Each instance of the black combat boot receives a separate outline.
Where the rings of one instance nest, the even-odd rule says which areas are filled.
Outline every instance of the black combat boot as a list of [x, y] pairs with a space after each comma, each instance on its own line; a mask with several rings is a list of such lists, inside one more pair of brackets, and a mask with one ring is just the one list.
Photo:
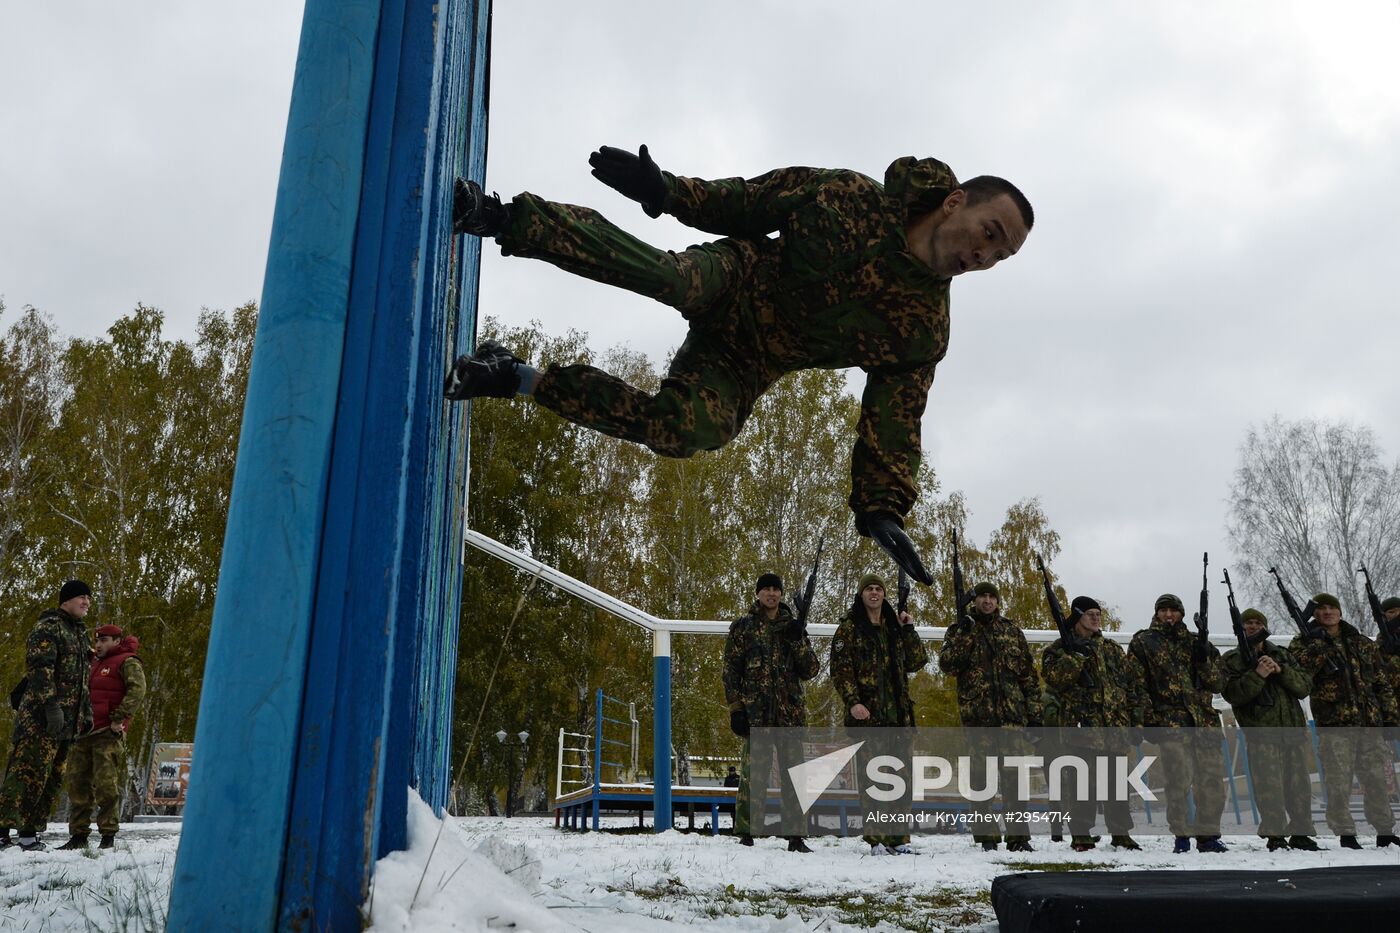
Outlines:
[[739, 838], [739, 843], [742, 845], [752, 847], [754, 844], [754, 840], [752, 835], [748, 833], [742, 833]]
[[1323, 847], [1319, 846], [1314, 839], [1308, 836], [1298, 835], [1294, 835], [1288, 839], [1288, 846], [1292, 849], [1306, 851], [1324, 851]]
[[1226, 853], [1228, 849], [1219, 836], [1197, 837], [1197, 851], [1203, 853]]
[[984, 851], [995, 851], [999, 849], [999, 844], [997, 841], [989, 840], [983, 840], [980, 845]]
[[1080, 852], [1090, 851], [1096, 848], [1096, 842], [1092, 836], [1072, 836], [1071, 847], [1073, 851]]
[[1400, 838], [1393, 834], [1379, 834], [1376, 840], [1376, 847], [1381, 848], [1393, 845], [1400, 846]]
[[1185, 836], [1177, 836], [1174, 841], [1173, 854], [1180, 854], [1190, 852], [1190, 838]]
[[1016, 852], [1033, 852], [1034, 850], [1030, 840], [1027, 838], [1018, 837], [1007, 841], [1007, 851]]
[[812, 851], [805, 843], [803, 837], [790, 837], [788, 840], [788, 852], [811, 853]]
[[1289, 849], [1290, 846], [1283, 836], [1271, 836], [1267, 838], [1267, 851], [1273, 852], [1282, 849]]
[[102, 834], [100, 840], [98, 848], [101, 849], [110, 849], [114, 848], [115, 842], [115, 833], [111, 834]]
[[1142, 847], [1129, 835], [1113, 835], [1111, 838], [1111, 845], [1117, 849], [1122, 849], [1130, 851], [1141, 851]]
[[1343, 848], [1359, 850], [1363, 848], [1357, 839], [1355, 835], [1344, 835], [1340, 837], [1340, 844]]
[[509, 221], [509, 208], [503, 204], [496, 194], [486, 195], [480, 185], [471, 180], [459, 177], [455, 182], [453, 195], [453, 234], [467, 233], [481, 237], [494, 237], [500, 234]]
[[524, 362], [493, 341], [486, 341], [479, 345], [474, 353], [459, 357], [448, 374], [444, 386], [444, 397], [454, 401], [480, 397], [514, 398], [522, 381], [517, 367]]
[[84, 834], [82, 835], [74, 835], [63, 845], [57, 848], [60, 851], [73, 850], [86, 850], [89, 837]]
[[10, 831], [7, 827], [3, 829], [0, 829], [0, 851], [13, 845], [14, 843], [10, 835]]

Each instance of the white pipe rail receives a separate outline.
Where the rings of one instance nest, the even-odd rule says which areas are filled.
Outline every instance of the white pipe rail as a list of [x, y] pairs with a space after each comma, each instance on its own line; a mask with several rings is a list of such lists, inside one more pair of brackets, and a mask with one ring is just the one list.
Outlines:
[[[468, 529], [465, 534], [467, 544], [518, 568], [534, 575], [556, 587], [647, 631], [684, 634], [727, 635], [732, 622], [722, 621], [661, 619], [620, 600], [474, 530]], [[1055, 629], [1022, 629], [1027, 641], [1033, 644], [1050, 644], [1060, 636]], [[916, 630], [924, 641], [941, 642], [947, 632], [945, 627], [916, 626]], [[807, 627], [809, 634], [820, 637], [832, 637], [838, 626], [828, 623], [809, 623]], [[1210, 642], [1219, 647], [1234, 647], [1237, 643], [1232, 633], [1216, 631], [1210, 635]], [[1103, 637], [1123, 645], [1128, 644], [1135, 631], [1103, 631]]]

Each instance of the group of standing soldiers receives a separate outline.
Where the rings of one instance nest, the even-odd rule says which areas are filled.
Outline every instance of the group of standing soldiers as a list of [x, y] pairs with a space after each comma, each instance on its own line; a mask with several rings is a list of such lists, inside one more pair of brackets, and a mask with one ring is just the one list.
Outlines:
[[[0, 789], [0, 850], [14, 845], [29, 853], [48, 848], [37, 836], [53, 811], [60, 787], [65, 787], [70, 801], [70, 837], [60, 850], [86, 849], [95, 808], [101, 849], [113, 848], [119, 825], [121, 791], [126, 771], [126, 733], [147, 692], [144, 671], [137, 654], [139, 642], [116, 625], [102, 625], [90, 637], [84, 620], [91, 608], [92, 592], [84, 581], [70, 579], [60, 590], [58, 607], [43, 611], [26, 640], [26, 676], [10, 695], [15, 714], [12, 745]], [[16, 840], [9, 835], [12, 828], [19, 829]]]
[[[1286, 647], [1271, 641], [1264, 613], [1252, 608], [1240, 614], [1256, 662], [1249, 668], [1238, 647], [1224, 654], [1186, 627], [1183, 600], [1168, 592], [1156, 600], [1151, 624], [1133, 636], [1127, 649], [1102, 635], [1103, 611], [1094, 599], [1082, 595], [1071, 601], [1069, 632], [1046, 647], [1037, 664], [1019, 624], [1002, 615], [996, 585], [981, 582], [948, 630], [938, 656], [941, 670], [955, 678], [961, 724], [964, 728], [1017, 730], [1055, 726], [1063, 749], [1110, 757], [1115, 763], [1109, 780], [1118, 783], [1125, 752], [1152, 727], [1164, 769], [1167, 825], [1174, 838], [1174, 851], [1225, 852], [1220, 826], [1226, 795], [1220, 718], [1211, 699], [1221, 692], [1247, 736], [1260, 829], [1269, 849], [1318, 849], [1312, 815], [1312, 746], [1301, 701], [1308, 696], [1318, 730], [1328, 826], [1346, 848], [1361, 848], [1350, 811], [1352, 781], [1360, 780], [1366, 818], [1377, 832], [1376, 846], [1400, 845], [1387, 787], [1392, 730], [1400, 730], [1400, 652], [1389, 649], [1400, 637], [1377, 644], [1341, 618], [1340, 601], [1325, 592], [1313, 597], [1315, 624]], [[750, 727], [800, 727], [806, 724], [802, 682], [818, 676], [819, 664], [804, 623], [784, 604], [781, 578], [769, 573], [759, 578], [752, 611], [732, 625], [725, 647], [723, 682], [733, 731], [745, 739], [734, 829], [743, 845], [753, 845], [750, 821]], [[927, 665], [928, 654], [908, 612], [898, 614], [886, 599], [883, 579], [868, 573], [832, 639], [829, 675], [845, 709], [845, 726], [913, 726], [916, 721], [907, 677]], [[1113, 847], [1137, 851], [1127, 799], [1100, 802], [1093, 770], [1067, 807], [1073, 849], [1093, 850], [1100, 838], [1091, 834], [1101, 804]], [[1026, 802], [1011, 771], [1000, 779], [1008, 851], [1032, 851]], [[909, 853], [909, 838], [865, 832], [873, 855]], [[802, 761], [796, 729], [777, 736], [779, 761]], [[1381, 624], [1400, 636], [1400, 597], [1383, 601]], [[1003, 838], [990, 818], [972, 838], [986, 850], [996, 850]], [[786, 777], [780, 781], [786, 811], [795, 792]], [[790, 836], [789, 850], [809, 851], [800, 836]], [[973, 809], [990, 814], [993, 804], [987, 800]]]

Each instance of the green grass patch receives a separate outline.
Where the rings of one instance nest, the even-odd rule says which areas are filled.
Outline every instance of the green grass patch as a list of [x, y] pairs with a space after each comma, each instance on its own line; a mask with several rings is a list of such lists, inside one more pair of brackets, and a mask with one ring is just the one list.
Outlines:
[[709, 919], [717, 919], [727, 916], [769, 916], [780, 920], [794, 913], [808, 924], [828, 919], [855, 926], [870, 927], [884, 924], [913, 933], [929, 933], [984, 924], [993, 918], [989, 891], [967, 891], [949, 887], [928, 891], [917, 891], [908, 886], [892, 885], [880, 891], [857, 891], [813, 894], [797, 889], [746, 890], [731, 884], [722, 889], [690, 890], [679, 878], [671, 877], [645, 885], [626, 885], [611, 890], [631, 893], [648, 900], [670, 903], [691, 901], [699, 914]]

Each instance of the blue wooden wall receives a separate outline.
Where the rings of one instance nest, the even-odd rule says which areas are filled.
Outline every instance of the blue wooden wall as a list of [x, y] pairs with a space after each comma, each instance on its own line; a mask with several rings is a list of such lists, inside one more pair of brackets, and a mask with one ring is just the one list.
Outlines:
[[443, 402], [440, 386], [448, 361], [474, 334], [479, 242], [449, 238], [451, 179], [484, 174], [490, 0], [307, 0], [198, 724], [185, 825], [175, 869], [169, 917], [171, 930], [357, 929], [376, 857], [405, 845], [406, 790], [411, 784], [435, 807], [446, 803], [450, 773], [451, 719], [460, 597], [466, 461], [466, 409]]

